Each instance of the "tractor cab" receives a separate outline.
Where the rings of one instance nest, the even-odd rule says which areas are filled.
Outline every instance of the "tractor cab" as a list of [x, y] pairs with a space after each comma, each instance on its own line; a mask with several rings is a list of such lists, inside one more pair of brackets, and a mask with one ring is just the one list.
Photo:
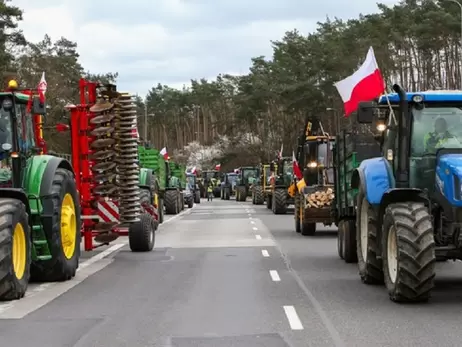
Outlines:
[[45, 114], [45, 107], [44, 103], [40, 103], [38, 96], [33, 94], [31, 90], [26, 90], [18, 91], [16, 81], [10, 81], [8, 91], [0, 91], [0, 187], [13, 187], [17, 188], [21, 187], [22, 178], [20, 173], [25, 164], [26, 159], [30, 157], [34, 154], [40, 154], [45, 147], [43, 138], [41, 136], [41, 121], [37, 121], [36, 117], [40, 117]]
[[292, 157], [281, 157], [277, 162], [277, 164], [270, 164], [270, 170], [276, 173], [274, 180], [274, 185], [279, 186], [289, 187], [293, 180], [293, 168]]
[[333, 156], [332, 152], [335, 142], [335, 138], [325, 135], [323, 136], [307, 136], [301, 152], [301, 159], [299, 162], [305, 170], [304, 175], [307, 177], [306, 184], [317, 184], [321, 185], [326, 184], [334, 184], [333, 163]]
[[253, 195], [250, 188], [257, 183], [260, 175], [260, 171], [259, 167], [253, 167], [247, 166], [249, 167], [242, 167], [238, 169], [238, 178], [236, 184], [236, 201], [246, 201], [247, 196]]

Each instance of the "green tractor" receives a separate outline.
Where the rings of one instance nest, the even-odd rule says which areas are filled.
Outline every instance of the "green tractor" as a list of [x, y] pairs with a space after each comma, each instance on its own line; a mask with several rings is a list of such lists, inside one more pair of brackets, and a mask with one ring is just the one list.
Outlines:
[[173, 175], [171, 167], [172, 167], [168, 161], [165, 161], [165, 167], [166, 171], [165, 180], [166, 180], [165, 185], [164, 199], [165, 209], [167, 214], [177, 214], [185, 209], [184, 200], [182, 190], [183, 189], [180, 178]]
[[238, 174], [234, 172], [231, 172], [223, 174], [223, 181], [221, 185], [221, 199], [224, 200], [230, 200], [230, 197], [235, 195], [235, 192], [236, 182], [238, 178]]
[[275, 173], [274, 177], [271, 178], [270, 189], [267, 195], [266, 204], [267, 208], [271, 209], [274, 214], [285, 214], [289, 205], [294, 203], [294, 198], [289, 195], [288, 189], [291, 185], [293, 180], [293, 159], [290, 157], [283, 157], [277, 160], [277, 164], [273, 163], [270, 164], [270, 171]]
[[[221, 183], [219, 177], [220, 174], [218, 170], [207, 170], [202, 172], [202, 176], [204, 183], [205, 187], [208, 187], [209, 184], [212, 184], [213, 190], [213, 194], [215, 198], [219, 198], [221, 194]], [[205, 190], [205, 195], [206, 193], [206, 188]]]
[[195, 174], [191, 173], [188, 173], [186, 174], [187, 178], [187, 183], [188, 187], [191, 191], [193, 196], [193, 202], [199, 204], [201, 196], [200, 195], [200, 191], [198, 182], [197, 177]]
[[9, 81], [9, 91], [0, 93], [0, 218], [3, 222], [0, 229], [0, 295], [0, 301], [21, 299], [25, 294], [30, 279], [37, 281], [65, 281], [75, 276], [80, 258], [81, 225], [80, 204], [72, 165], [66, 160], [55, 156], [41, 155], [43, 143], [36, 143], [42, 134], [35, 135], [35, 116], [45, 115], [45, 106], [38, 97], [18, 92], [16, 81]]
[[247, 197], [252, 195], [251, 186], [256, 183], [259, 176], [259, 171], [260, 171], [259, 167], [254, 167], [248, 166], [246, 167], [242, 167], [238, 169], [238, 178], [236, 184], [236, 201], [246, 201]]

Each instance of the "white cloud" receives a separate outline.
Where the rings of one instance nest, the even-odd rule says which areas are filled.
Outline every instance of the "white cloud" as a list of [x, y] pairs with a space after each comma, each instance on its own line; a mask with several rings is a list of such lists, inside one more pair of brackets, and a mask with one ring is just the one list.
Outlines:
[[[346, 18], [358, 15], [360, 11], [371, 12], [377, 7], [371, 0], [359, 0], [347, 3], [340, 0], [322, 2], [310, 0], [256, 0], [252, 1], [236, 0], [134, 0], [128, 2], [120, 0], [81, 0], [77, 2], [70, 0], [17, 0], [13, 3], [24, 10], [24, 20], [21, 27], [29, 41], [40, 41], [46, 33], [54, 39], [63, 36], [77, 43], [82, 63], [86, 69], [96, 73], [119, 72], [119, 89], [144, 95], [150, 88], [158, 83], [181, 87], [191, 79], [214, 76], [220, 73], [247, 73], [251, 57], [272, 54], [269, 40], [278, 40], [285, 32], [296, 28], [304, 34], [314, 30], [317, 21], [322, 21], [326, 16]], [[391, 4], [398, 1], [386, 0]]]

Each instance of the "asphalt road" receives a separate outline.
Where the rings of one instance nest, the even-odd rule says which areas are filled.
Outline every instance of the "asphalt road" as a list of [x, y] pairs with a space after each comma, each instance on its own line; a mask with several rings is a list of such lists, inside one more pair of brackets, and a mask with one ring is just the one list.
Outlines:
[[461, 263], [439, 264], [437, 287], [430, 304], [398, 305], [390, 302], [383, 287], [365, 285], [360, 282], [356, 265], [343, 263], [336, 255], [335, 229], [322, 231], [314, 237], [304, 237], [294, 232], [292, 215], [275, 216], [263, 206], [253, 206], [250, 202], [220, 201], [207, 202], [203, 200], [201, 204], [163, 225], [157, 235], [155, 252], [132, 254], [123, 240], [86, 258], [75, 280], [57, 284], [48, 284], [32, 287], [27, 297], [19, 301], [0, 305], [0, 346], [45, 347], [116, 347], [120, 346], [141, 347], [299, 347], [350, 346], [354, 347], [419, 346], [460, 346], [462, 334], [462, 280]]

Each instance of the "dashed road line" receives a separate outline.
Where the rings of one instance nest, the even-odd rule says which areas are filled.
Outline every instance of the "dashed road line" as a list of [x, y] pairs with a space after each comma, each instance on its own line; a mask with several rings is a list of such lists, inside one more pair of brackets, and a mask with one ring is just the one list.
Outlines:
[[255, 224], [255, 221], [250, 221], [251, 224]]
[[290, 328], [293, 330], [304, 330], [303, 326], [295, 309], [294, 306], [283, 306], [286, 316], [289, 322]]
[[264, 250], [261, 251], [264, 258], [265, 257], [269, 257], [270, 256], [268, 251], [264, 249]]
[[262, 239], [261, 235], [255, 235], [255, 236], [257, 240], [261, 240]]
[[256, 227], [251, 228], [255, 231], [257, 231], [259, 229]]
[[270, 270], [269, 272], [272, 280], [275, 282], [277, 282], [281, 281], [280, 277], [277, 271], [275, 270]]

